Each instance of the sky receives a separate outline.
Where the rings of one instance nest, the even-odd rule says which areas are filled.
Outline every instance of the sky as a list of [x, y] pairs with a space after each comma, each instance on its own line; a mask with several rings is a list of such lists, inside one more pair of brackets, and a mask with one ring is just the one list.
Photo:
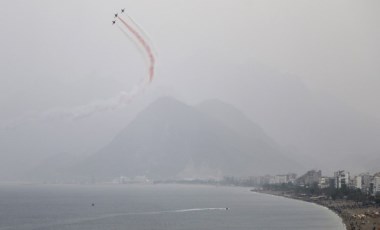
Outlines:
[[[125, 7], [128, 13], [148, 32], [158, 54], [159, 72], [152, 87], [165, 86], [182, 91], [181, 87], [193, 79], [191, 75], [203, 70], [202, 62], [227, 62], [232, 58], [237, 62], [252, 62], [259, 63], [277, 71], [294, 75], [300, 78], [309, 88], [327, 91], [355, 108], [376, 118], [380, 118], [379, 91], [380, 34], [378, 10], [380, 5], [379, 1], [218, 1], [214, 0], [202, 1], [176, 1], [172, 0], [156, 1], [44, 1], [40, 0], [24, 1], [6, 1], [1, 2], [1, 21], [2, 35], [0, 39], [1, 51], [0, 58], [2, 65], [0, 72], [1, 82], [0, 119], [11, 119], [31, 111], [41, 111], [54, 107], [67, 107], [84, 104], [109, 97], [114, 94], [132, 87], [144, 74], [144, 65], [141, 55], [130, 41], [126, 40], [115, 27], [110, 26], [113, 12]], [[225, 78], [217, 84], [227, 84], [234, 79]], [[176, 75], [181, 71], [186, 72], [181, 76]]]
[[[153, 45], [157, 58], [157, 71], [153, 81], [140, 97], [151, 97], [168, 94], [193, 104], [212, 98], [218, 98], [235, 105], [244, 111], [254, 120], [265, 122], [264, 127], [281, 140], [280, 132], [270, 125], [271, 119], [254, 115], [250, 107], [265, 107], [267, 101], [274, 102], [275, 98], [251, 99], [266, 92], [265, 86], [278, 84], [272, 90], [289, 85], [309, 92], [321, 92], [358, 113], [375, 121], [380, 122], [380, 77], [380, 52], [379, 1], [337, 1], [270, 0], [261, 1], [251, 0], [163, 0], [159, 1], [147, 0], [76, 1], [38, 0], [3, 0], [0, 4], [0, 64], [0, 124], [23, 120], [54, 110], [68, 111], [109, 100], [123, 92], [128, 92], [147, 75], [147, 67], [141, 51], [112, 24], [113, 14], [123, 8], [142, 28]], [[116, 122], [108, 121], [110, 126], [117, 127]], [[252, 99], [256, 104], [250, 103]]]

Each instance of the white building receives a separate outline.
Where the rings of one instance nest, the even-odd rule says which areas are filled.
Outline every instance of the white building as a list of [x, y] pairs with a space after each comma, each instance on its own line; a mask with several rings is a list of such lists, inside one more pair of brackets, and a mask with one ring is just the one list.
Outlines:
[[375, 176], [373, 179], [373, 191], [374, 195], [378, 193], [380, 193], [380, 176]]
[[279, 184], [288, 183], [287, 175], [277, 175], [274, 177], [275, 183], [275, 184]]
[[364, 173], [360, 174], [354, 178], [354, 187], [361, 190], [363, 193], [368, 194], [370, 186], [370, 184], [372, 180], [372, 176], [368, 173]]
[[318, 186], [322, 189], [330, 187], [330, 180], [332, 180], [328, 177], [321, 177], [319, 180]]
[[338, 188], [342, 188], [342, 186], [349, 186], [350, 177], [349, 172], [345, 172], [344, 170], [340, 170], [334, 173], [335, 188], [340, 189]]
[[290, 174], [276, 175], [275, 175], [273, 179], [274, 179], [274, 184], [292, 183], [294, 183], [295, 180], [297, 176], [295, 173], [288, 173]]
[[362, 185], [363, 181], [361, 176], [359, 175], [357, 176], [355, 176], [354, 181], [354, 187], [358, 189], [362, 190], [363, 185], [362, 187]]
[[270, 176], [272, 177], [269, 177], [269, 184], [276, 184], [276, 181], [274, 176]]

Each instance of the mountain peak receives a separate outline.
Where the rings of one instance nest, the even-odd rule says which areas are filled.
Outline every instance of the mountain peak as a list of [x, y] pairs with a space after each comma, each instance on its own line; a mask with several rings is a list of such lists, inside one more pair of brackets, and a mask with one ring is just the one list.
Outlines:
[[[221, 105], [219, 111], [229, 110], [237, 112], [229, 112], [226, 120], [213, 115], [214, 109], [207, 113], [196, 107], [187, 105], [171, 97], [163, 97], [155, 101], [144, 110], [118, 135], [108, 145], [85, 161], [80, 166], [82, 174], [93, 175], [98, 177], [135, 176], [143, 175], [155, 179], [175, 179], [181, 177], [200, 177], [205, 174], [203, 178], [227, 175], [254, 175], [272, 172], [286, 172], [294, 168], [295, 163], [283, 156], [281, 151], [272, 139], [265, 135], [261, 129], [256, 125], [247, 119], [242, 119], [243, 113], [225, 103], [213, 100], [214, 103]], [[234, 120], [241, 120], [235, 124]]]

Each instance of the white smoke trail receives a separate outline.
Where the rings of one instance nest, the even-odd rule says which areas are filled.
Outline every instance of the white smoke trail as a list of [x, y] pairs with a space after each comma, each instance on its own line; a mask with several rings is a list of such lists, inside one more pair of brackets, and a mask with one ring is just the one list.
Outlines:
[[137, 96], [141, 91], [141, 87], [136, 85], [132, 89], [130, 92], [121, 92], [117, 95], [108, 99], [95, 101], [85, 105], [74, 107], [67, 109], [59, 109], [49, 110], [43, 113], [42, 114], [41, 118], [48, 120], [58, 118], [63, 115], [63, 119], [64, 118], [68, 120], [73, 120], [82, 118], [90, 116], [96, 113], [110, 111], [114, 111], [119, 110], [123, 108], [133, 100], [133, 98]]
[[[114, 111], [124, 108], [131, 100], [144, 91], [147, 86], [152, 80], [152, 76], [149, 78], [142, 78], [139, 83], [134, 86], [130, 92], [120, 92], [119, 94], [108, 99], [95, 101], [88, 104], [69, 108], [58, 108], [50, 109], [41, 113], [36, 113], [30, 114], [0, 123], [0, 130], [3, 129], [13, 128], [23, 124], [34, 122], [62, 120], [69, 121], [89, 117], [99, 112]], [[132, 31], [138, 31], [139, 35], [148, 42], [148, 46], [152, 47], [149, 39], [139, 26], [135, 23], [133, 19], [126, 15], [129, 22], [133, 26]], [[144, 48], [136, 36], [132, 36], [118, 25], [121, 32], [137, 46], [142, 54], [144, 54]], [[142, 55], [149, 65], [149, 59], [144, 55]]]
[[[108, 214], [96, 217], [81, 218], [68, 220], [57, 223], [46, 224], [42, 224], [38, 226], [32, 225], [29, 224], [16, 226], [19, 230], [30, 229], [51, 228], [57, 227], [59, 226], [70, 225], [81, 224], [87, 222], [106, 219], [109, 218], [126, 216], [147, 215], [157, 215], [169, 213], [173, 213], [173, 214], [177, 213], [194, 212], [215, 211], [224, 211], [229, 210], [226, 208], [195, 208], [191, 209], [185, 209], [171, 210], [161, 211], [139, 212], [130, 212], [122, 213]], [[7, 227], [3, 228], [0, 228], [0, 230], [7, 229]]]
[[46, 122], [59, 120], [60, 121], [72, 121], [89, 117], [97, 113], [104, 112], [121, 110], [132, 101], [135, 97], [144, 92], [144, 84], [135, 85], [129, 92], [120, 92], [119, 94], [107, 99], [102, 100], [94, 101], [89, 104], [66, 108], [56, 108], [50, 109], [40, 113], [30, 113], [26, 115], [7, 121], [3, 121], [0, 125], [0, 130], [11, 129], [22, 125], [27, 124], [34, 122]]

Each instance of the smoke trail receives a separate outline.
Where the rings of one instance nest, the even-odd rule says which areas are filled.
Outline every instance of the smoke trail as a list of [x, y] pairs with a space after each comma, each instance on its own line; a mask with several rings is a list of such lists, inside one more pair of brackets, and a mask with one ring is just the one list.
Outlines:
[[131, 34], [130, 34], [125, 31], [118, 25], [123, 34], [133, 41], [142, 52], [147, 54], [148, 58], [149, 72], [149, 79], [143, 78], [140, 83], [134, 86], [130, 92], [120, 92], [119, 94], [107, 99], [95, 101], [88, 104], [69, 108], [54, 108], [38, 113], [32, 113], [13, 119], [6, 121], [0, 121], [0, 130], [12, 128], [25, 124], [35, 122], [61, 120], [75, 120], [87, 117], [99, 112], [114, 111], [122, 108], [130, 102], [136, 96], [144, 91], [146, 84], [151, 83], [155, 74], [155, 56], [151, 47], [147, 41], [149, 40], [139, 26], [135, 23], [133, 19], [128, 16], [126, 16], [129, 21], [128, 23], [120, 17], [117, 18], [121, 21]]
[[138, 95], [143, 92], [143, 88], [140, 84], [133, 87], [131, 91], [127, 92], [123, 91], [116, 95], [112, 97], [107, 99], [94, 101], [89, 104], [66, 108], [62, 107], [53, 108], [39, 113], [30, 113], [13, 119], [0, 122], [0, 131], [3, 130], [12, 129], [24, 125], [35, 122], [41, 122], [64, 121], [73, 121], [89, 117], [96, 113], [112, 111], [116, 111], [124, 108], [128, 104]]
[[[145, 50], [139, 42], [126, 31], [119, 25], [117, 25], [118, 29], [122, 32], [122, 34], [126, 37], [131, 41], [136, 44], [137, 44], [136, 46], [139, 51], [144, 58], [148, 64], [149, 66], [150, 64], [150, 60], [145, 58], [146, 57], [145, 52]], [[150, 83], [149, 79], [143, 78], [139, 84], [143, 90], [148, 83]]]
[[151, 48], [141, 35], [130, 25], [124, 20], [120, 17], [118, 16], [117, 18], [121, 21], [130, 32], [135, 36], [138, 41], [143, 47], [148, 55], [148, 56], [150, 62], [149, 71], [149, 82], [152, 82], [154, 76], [155, 64], [155, 59]]
[[[152, 44], [152, 42], [147, 34], [142, 28], [132, 17], [127, 14], [125, 14], [125, 18], [129, 21], [130, 25], [135, 28], [135, 30], [139, 32], [139, 33], [144, 39], [148, 44]], [[155, 47], [152, 47], [152, 49], [154, 56], [157, 56], [157, 54], [153, 48]]]

